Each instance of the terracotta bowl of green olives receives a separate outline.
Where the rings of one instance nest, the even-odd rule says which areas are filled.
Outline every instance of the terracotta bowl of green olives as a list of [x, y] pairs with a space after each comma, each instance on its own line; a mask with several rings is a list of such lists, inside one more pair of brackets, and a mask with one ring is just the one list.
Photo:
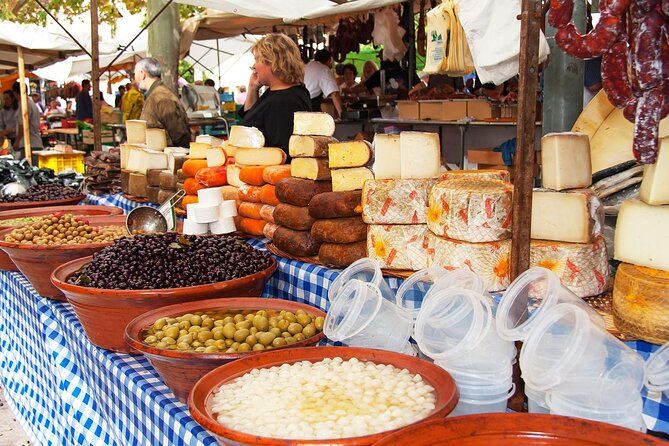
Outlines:
[[325, 339], [322, 331], [325, 314], [322, 310], [306, 304], [273, 298], [243, 298], [239, 297], [207, 300], [167, 306], [147, 312], [133, 319], [125, 329], [125, 341], [129, 347], [144, 354], [178, 399], [185, 403], [190, 391], [198, 380], [211, 370], [236, 359], [277, 349], [313, 346]]

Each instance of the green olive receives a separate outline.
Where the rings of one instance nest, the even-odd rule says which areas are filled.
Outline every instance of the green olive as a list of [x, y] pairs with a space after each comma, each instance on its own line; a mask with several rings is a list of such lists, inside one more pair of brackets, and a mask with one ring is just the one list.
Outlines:
[[197, 340], [201, 342], [205, 342], [212, 339], [213, 335], [210, 331], [206, 330], [201, 330], [201, 331], [197, 333]]
[[234, 318], [231, 316], [226, 316], [222, 321], [224, 326], [225, 325], [229, 323], [235, 323]]
[[305, 313], [299, 313], [296, 318], [298, 323], [302, 325], [302, 326], [306, 326], [312, 322], [312, 318], [308, 315]]
[[220, 339], [224, 339], [223, 328], [223, 327], [216, 326], [212, 328], [211, 332], [213, 336], [213, 338], [217, 340]]
[[[221, 350], [228, 347], [233, 343], [231, 342], [230, 345], [227, 345], [227, 340], [216, 340], [214, 344], [219, 350]], [[233, 340], [229, 340], [231, 341]]]
[[201, 329], [201, 327], [197, 326], [191, 326], [188, 330], [189, 333], [196, 333], [200, 331]]
[[204, 349], [205, 354], [206, 353], [217, 353], [219, 350], [216, 346], [212, 345], [208, 346]]
[[230, 347], [234, 349], [236, 352], [241, 344], [240, 342], [234, 342]]
[[285, 337], [285, 342], [289, 345], [293, 344], [297, 342], [294, 337], [287, 337], [286, 339]]
[[168, 345], [172, 345], [176, 344], [176, 340], [174, 338], [170, 337], [165, 337], [160, 341]]
[[157, 331], [156, 331], [152, 334], [154, 335], [159, 339], [161, 339], [165, 336], [165, 332], [163, 330], [159, 330]]
[[237, 330], [234, 335], [233, 338], [236, 342], [242, 342], [250, 335], [250, 331], [246, 328], [242, 328], [242, 329]]
[[301, 333], [303, 329], [302, 325], [296, 322], [293, 322], [288, 326], [287, 331], [292, 335], [294, 335], [298, 333]]
[[197, 340], [195, 340], [191, 343], [191, 347], [194, 348], [196, 348], [204, 346], [205, 345], [201, 342]]
[[295, 340], [299, 342], [299, 341], [303, 341], [305, 338], [304, 334], [302, 333], [298, 333], [294, 335]]
[[163, 349], [167, 348], [168, 344], [164, 342], [159, 342], [154, 346], [157, 348]]
[[293, 313], [287, 312], [286, 313], [284, 316], [284, 319], [288, 321], [290, 323], [296, 322], [297, 320], [296, 316]]
[[[171, 327], [164, 331], [165, 334], [164, 337], [175, 339], [179, 337], [180, 331], [178, 327]], [[160, 338], [163, 339], [164, 341], [164, 338]]]
[[188, 330], [191, 326], [191, 324], [189, 321], [185, 320], [184, 320], [180, 322], [179, 323], [179, 328], [182, 329]]
[[324, 322], [325, 318], [323, 317], [317, 317], [314, 322], [314, 325], [315, 327], [319, 332], [323, 330]]
[[231, 347], [227, 349], [225, 353], [229, 353], [228, 354], [232, 353], [236, 353], [236, 350], [233, 348]]
[[276, 327], [281, 331], [285, 331], [288, 327], [290, 324], [290, 322], [288, 320], [284, 319], [280, 320], [279, 320]]
[[255, 327], [251, 327], [249, 330], [251, 334], [255, 334], [254, 335], [258, 333], [260, 331]]
[[281, 333], [281, 336], [285, 338], [292, 337], [292, 336], [289, 332], [285, 331], [286, 332]]
[[275, 334], [271, 332], [262, 332], [257, 335], [257, 339], [259, 343], [266, 346], [270, 345], [276, 338], [276, 334]]
[[197, 347], [195, 350], [195, 352], [201, 353], [205, 353], [206, 352], [206, 348], [204, 347]]
[[208, 319], [203, 319], [201, 326], [204, 328], [211, 329], [213, 326], [214, 328], [214, 320], [210, 318], [206, 318]]
[[145, 343], [149, 344], [153, 344], [157, 342], [158, 340], [159, 339], [155, 336], [151, 335], [152, 336], [147, 336], [144, 340]]
[[251, 346], [247, 343], [242, 343], [237, 350], [239, 352], [247, 352], [251, 351]]
[[230, 324], [226, 324], [223, 328], [223, 334], [226, 339], [232, 339], [234, 335], [234, 334], [237, 330], [234, 324], [232, 323], [228, 323]]
[[267, 331], [269, 327], [269, 321], [266, 316], [257, 315], [253, 317], [253, 321], [252, 322], [254, 327], [258, 329], [260, 331]]
[[276, 336], [281, 336], [282, 332], [283, 331], [279, 328], [277, 327], [269, 329], [271, 330], [268, 331], [272, 333]]
[[258, 351], [266, 349], [265, 348], [265, 346], [259, 343], [258, 343], [254, 345], [252, 350], [254, 351]]
[[245, 340], [245, 343], [252, 347], [258, 342], [257, 338], [254, 334], [250, 334]]
[[194, 315], [190, 317], [190, 322], [192, 325], [201, 326], [202, 322], [202, 317], [198, 315]]
[[185, 329], [181, 329], [179, 332], [179, 336], [183, 336], [189, 334], [189, 332]]
[[167, 323], [167, 322], [165, 318], [160, 318], [162, 319], [158, 319], [153, 325], [153, 328], [156, 330], [161, 330]]
[[286, 339], [282, 337], [280, 337], [274, 339], [271, 344], [274, 347], [281, 347], [287, 345]]
[[244, 320], [244, 321], [236, 323], [235, 326], [238, 329], [250, 329], [253, 324], [252, 323], [250, 320]]
[[193, 341], [193, 336], [192, 334], [188, 334], [178, 338], [177, 343], [184, 343], [191, 344]]
[[309, 324], [305, 326], [302, 332], [303, 335], [307, 338], [314, 336], [316, 333], [316, 329], [314, 325], [315, 324]]
[[234, 342], [234, 340], [232, 339], [227, 339], [224, 341], [224, 345], [227, 347], [231, 347]]
[[279, 319], [275, 317], [270, 317], [269, 320], [269, 326], [272, 328], [277, 327], [277, 322], [278, 324]]
[[245, 315], [245, 319], [249, 321], [253, 321], [253, 319], [255, 316], [255, 314], [249, 313]]
[[218, 327], [222, 327], [227, 323], [222, 320], [215, 320], [214, 322], [214, 326]]
[[238, 314], [233, 317], [234, 324], [245, 320], [245, 317], [243, 315], [239, 314]]
[[216, 340], [214, 339], [210, 339], [204, 342], [204, 344], [206, 347], [215, 345]]
[[179, 342], [181, 343], [177, 343], [177, 349], [182, 350], [190, 350], [191, 348], [190, 344], [189, 344], [185, 342]]

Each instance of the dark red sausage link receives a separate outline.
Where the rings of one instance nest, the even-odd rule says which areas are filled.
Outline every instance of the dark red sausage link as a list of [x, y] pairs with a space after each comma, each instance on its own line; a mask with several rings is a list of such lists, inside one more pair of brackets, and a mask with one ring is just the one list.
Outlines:
[[654, 164], [657, 158], [658, 146], [658, 138], [660, 118], [663, 99], [663, 92], [661, 86], [645, 92], [639, 99], [636, 112], [636, 118], [634, 132], [633, 152], [634, 156], [640, 163], [647, 164]]
[[632, 61], [631, 69], [632, 73], [632, 80], [635, 86], [641, 91], [646, 91], [654, 88], [661, 84], [663, 80], [662, 75], [663, 66], [661, 57], [662, 41], [664, 30], [665, 20], [661, 13], [655, 10], [643, 15], [640, 21], [638, 9], [633, 18], [633, 24], [634, 28], [630, 34], [633, 32], [636, 34], [636, 41], [631, 49]]
[[623, 110], [623, 114], [626, 119], [631, 123], [635, 123], [636, 119], [636, 111], [638, 103], [639, 97], [635, 96], [631, 96], [628, 100]]
[[601, 0], [599, 6], [600, 11], [603, 15], [608, 14], [616, 16], [621, 16], [626, 11], [630, 4], [632, 0]]
[[620, 17], [607, 16], [600, 19], [594, 29], [585, 35], [580, 34], [572, 22], [558, 31], [555, 36], [556, 43], [569, 55], [582, 59], [589, 59], [603, 55], [613, 44], [622, 30], [623, 26], [623, 21]]
[[550, 0], [550, 8], [548, 16], [548, 23], [555, 28], [560, 28], [566, 26], [571, 21], [574, 4], [574, 0]]
[[635, 0], [630, 4], [635, 6], [641, 13], [645, 14], [649, 12], [658, 6], [661, 0]]
[[669, 0], [662, 0], [661, 9], [662, 11], [665, 15], [669, 16]]
[[627, 73], [627, 63], [628, 51], [627, 42], [618, 40], [603, 56], [601, 68], [602, 74], [602, 83], [605, 91], [610, 102], [618, 108], [623, 108], [632, 94]]

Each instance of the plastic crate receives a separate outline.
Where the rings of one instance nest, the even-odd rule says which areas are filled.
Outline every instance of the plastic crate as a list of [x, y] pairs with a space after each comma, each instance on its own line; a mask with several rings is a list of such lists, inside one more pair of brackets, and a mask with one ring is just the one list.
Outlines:
[[53, 170], [57, 173], [69, 168], [70, 168], [81, 174], [85, 174], [85, 167], [83, 161], [84, 157], [84, 153], [58, 153], [54, 154], [37, 154], [38, 158], [38, 166], [41, 168], [48, 168]]

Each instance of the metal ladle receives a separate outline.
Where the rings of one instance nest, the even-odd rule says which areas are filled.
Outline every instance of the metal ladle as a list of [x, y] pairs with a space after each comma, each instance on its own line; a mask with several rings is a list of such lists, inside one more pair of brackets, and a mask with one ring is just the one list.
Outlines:
[[[163, 203], [158, 209], [148, 206], [140, 206], [130, 211], [126, 218], [126, 228], [129, 234], [152, 233], [163, 233], [176, 228], [176, 219], [174, 213], [174, 206], [185, 194], [185, 190], [180, 190]], [[171, 213], [172, 220], [169, 225], [166, 216], [167, 211]]]

